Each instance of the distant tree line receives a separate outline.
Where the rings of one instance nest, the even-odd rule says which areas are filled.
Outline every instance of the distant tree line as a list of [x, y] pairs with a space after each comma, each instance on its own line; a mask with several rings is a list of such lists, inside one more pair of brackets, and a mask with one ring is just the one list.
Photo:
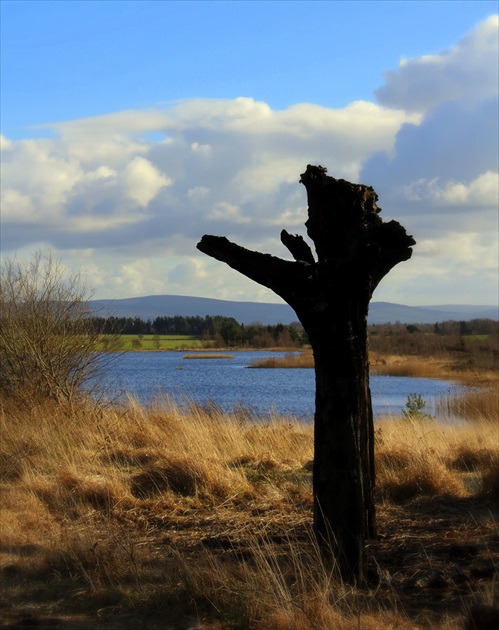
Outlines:
[[432, 324], [394, 324], [374, 325], [369, 327], [370, 341], [370, 349], [375, 352], [387, 354], [430, 356], [441, 356], [458, 353], [467, 353], [477, 365], [479, 361], [482, 368], [495, 369], [499, 366], [499, 322], [491, 319], [475, 319], [467, 321], [448, 321]]
[[[243, 324], [231, 317], [219, 316], [177, 316], [159, 316], [154, 319], [143, 320], [139, 317], [92, 317], [95, 329], [107, 334], [138, 335], [183, 335], [194, 336], [218, 345], [237, 347], [300, 347], [308, 343], [308, 338], [300, 323], [267, 325], [259, 323]], [[491, 319], [474, 319], [467, 321], [445, 321], [432, 324], [375, 324], [369, 326], [369, 333], [371, 340], [371, 348], [376, 349], [401, 346], [406, 349], [413, 348], [422, 343], [426, 346], [430, 343], [447, 347], [451, 344], [455, 345], [461, 337], [486, 336], [498, 337], [499, 322]], [[443, 339], [439, 345], [437, 338]]]
[[432, 333], [443, 336], [496, 335], [499, 331], [499, 321], [486, 318], [478, 318], [466, 321], [449, 320], [432, 324], [409, 324], [407, 325], [398, 323], [392, 324], [378, 324], [369, 326], [369, 332], [371, 336], [382, 335], [399, 335], [405, 332], [410, 334], [421, 333], [427, 334]]
[[245, 325], [238, 322], [233, 317], [215, 316], [178, 316], [163, 316], [157, 317], [153, 320], [144, 320], [139, 317], [92, 317], [96, 328], [103, 331], [107, 334], [140, 335], [152, 334], [161, 335], [186, 335], [199, 337], [207, 341], [213, 341], [226, 346], [251, 347], [299, 347], [308, 341], [300, 323], [268, 325], [257, 323]]

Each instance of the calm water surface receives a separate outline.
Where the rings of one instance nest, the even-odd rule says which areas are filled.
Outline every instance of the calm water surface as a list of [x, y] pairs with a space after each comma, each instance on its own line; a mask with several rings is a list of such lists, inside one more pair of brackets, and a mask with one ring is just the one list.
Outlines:
[[[312, 419], [314, 411], [315, 379], [313, 369], [246, 369], [252, 360], [282, 354], [263, 351], [231, 352], [234, 358], [198, 359], [184, 359], [185, 352], [168, 352], [126, 353], [118, 357], [116, 361], [99, 380], [99, 388], [115, 397], [119, 397], [128, 393], [145, 404], [165, 395], [182, 404], [188, 399], [203, 404], [212, 401], [228, 412], [243, 405], [250, 408], [258, 415], [265, 415], [272, 411], [306, 420]], [[400, 415], [410, 393], [420, 394], [427, 403], [427, 412], [434, 413], [434, 400], [455, 387], [449, 382], [432, 379], [380, 376], [372, 375], [371, 386], [374, 415]]]

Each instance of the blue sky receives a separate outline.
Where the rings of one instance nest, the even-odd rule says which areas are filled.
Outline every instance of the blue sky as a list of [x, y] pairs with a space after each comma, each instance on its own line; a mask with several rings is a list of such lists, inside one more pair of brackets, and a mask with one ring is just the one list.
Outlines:
[[332, 175], [372, 185], [379, 193], [384, 218], [401, 220], [418, 243], [412, 260], [396, 268], [377, 290], [374, 299], [410, 304], [497, 303], [497, 2], [375, 2], [128, 2], [1, 1], [2, 255], [26, 258], [36, 249], [50, 250], [71, 270], [82, 269], [97, 297], [113, 298], [166, 293], [261, 301], [279, 301], [273, 294], [197, 252], [194, 245], [203, 233], [223, 234], [245, 246], [287, 257], [278, 239], [281, 228], [305, 234], [306, 198], [298, 177], [308, 163], [323, 163]]

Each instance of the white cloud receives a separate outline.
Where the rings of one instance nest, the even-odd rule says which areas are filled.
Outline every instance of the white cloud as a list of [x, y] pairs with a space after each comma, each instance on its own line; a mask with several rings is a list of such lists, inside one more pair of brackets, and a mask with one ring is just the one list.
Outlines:
[[[123, 112], [53, 125], [56, 136], [51, 139], [12, 141], [2, 137], [2, 252], [28, 252], [43, 243], [74, 267], [83, 266], [101, 298], [162, 293], [194, 294], [229, 299], [277, 301], [276, 296], [220, 263], [198, 253], [195, 245], [204, 233], [224, 235], [244, 246], [289, 258], [278, 237], [282, 227], [306, 236], [306, 192], [298, 179], [308, 163], [328, 166], [329, 174], [374, 186], [379, 195], [384, 219], [398, 219], [418, 241], [412, 261], [396, 268], [377, 290], [376, 299], [406, 303], [429, 301], [431, 294], [446, 302], [464, 302], [492, 292], [497, 246], [498, 108], [490, 73], [497, 62], [494, 31], [498, 20], [488, 19], [449, 51], [404, 62], [378, 93], [381, 104], [358, 101], [338, 110], [302, 102], [279, 112], [249, 97], [231, 100], [196, 99], [154, 109]], [[448, 273], [462, 279], [462, 291], [452, 295]], [[432, 285], [447, 279], [440, 294]]]
[[52, 218], [61, 216], [64, 205], [72, 188], [84, 174], [79, 162], [71, 157], [60, 142], [47, 140], [23, 140], [18, 142], [7, 142], [2, 152], [2, 187], [15, 189], [23, 196], [27, 195], [31, 198], [33, 209], [33, 222], [43, 220], [45, 214]]
[[399, 219], [416, 238], [417, 243], [411, 263], [390, 273], [390, 286], [399, 277], [405, 279], [401, 284], [408, 296], [410, 287], [417, 289], [418, 302], [470, 302], [493, 303], [497, 301], [498, 272], [498, 229], [499, 137], [497, 28], [499, 23], [497, 15], [479, 25], [449, 51], [405, 62], [398, 71], [388, 75], [386, 84], [378, 93], [378, 99], [385, 105], [424, 112], [418, 124], [409, 123], [400, 127], [392, 153], [380, 152], [367, 160], [362, 171], [362, 179], [374, 184], [386, 217]]
[[251, 218], [242, 216], [240, 209], [237, 205], [226, 202], [219, 202], [209, 213], [207, 217], [210, 220], [228, 220], [234, 223], [249, 223]]
[[154, 273], [152, 260], [145, 258], [120, 265], [116, 270], [112, 279], [116, 285], [121, 287], [125, 290], [123, 294], [133, 297], [156, 294], [160, 293], [163, 285], [161, 279], [156, 278]]
[[148, 160], [142, 157], [137, 156], [127, 165], [124, 171], [124, 178], [127, 196], [137, 202], [141, 207], [145, 208], [157, 195], [161, 189], [172, 184], [172, 180], [159, 172], [159, 170]]
[[187, 195], [189, 199], [196, 200], [201, 200], [205, 198], [210, 193], [210, 189], [205, 186], [198, 186], [191, 188], [187, 191]]
[[0, 135], [0, 150], [6, 150], [12, 147], [12, 142], [6, 138], [6, 137], [1, 134]]
[[453, 208], [457, 206], [462, 206], [478, 208], [483, 207], [492, 207], [497, 205], [499, 196], [499, 173], [488, 171], [468, 183], [451, 180], [443, 182], [438, 177], [431, 180], [422, 178], [403, 186], [400, 190], [401, 195], [409, 201], [426, 201], [435, 206], [449, 206]]
[[14, 220], [19, 223], [30, 222], [33, 217], [33, 206], [31, 198], [27, 195], [15, 189], [8, 188], [1, 191], [1, 199], [0, 203], [2, 220]]
[[191, 145], [191, 148], [193, 152], [204, 154], [208, 156], [210, 154], [211, 150], [211, 146], [207, 144], [201, 144], [197, 142], [193, 142]]
[[438, 54], [426, 55], [416, 59], [402, 59], [398, 71], [390, 71], [385, 75], [386, 83], [376, 93], [379, 102], [389, 107], [421, 112], [452, 99], [471, 104], [477, 101], [493, 97], [498, 94], [499, 16], [494, 15], [481, 23], [467, 36], [462, 39], [451, 49]]
[[[44, 238], [61, 248], [130, 248], [130, 242], [148, 252], [152, 241], [170, 243], [178, 236], [189, 239], [193, 250], [196, 241], [206, 230], [216, 230], [245, 238], [247, 243], [260, 243], [266, 236], [267, 225], [292, 216], [292, 226], [305, 206], [304, 189], [297, 183], [308, 162], [328, 163], [333, 175], [354, 178], [369, 155], [378, 148], [390, 150], [401, 123], [415, 118], [368, 103], [355, 103], [341, 111], [308, 105], [296, 106], [284, 111], [272, 111], [267, 105], [245, 98], [232, 101], [200, 100], [179, 103], [160, 111], [128, 112], [54, 125], [58, 138], [7, 142], [1, 178], [11, 208], [4, 218], [5, 246], [16, 250], [35, 238], [35, 230], [42, 230]], [[158, 141], [155, 131], [159, 131], [166, 140]]]
[[105, 165], [101, 165], [93, 171], [89, 171], [85, 173], [82, 179], [88, 181], [95, 181], [103, 179], [113, 178], [117, 176], [117, 171]]
[[179, 287], [192, 286], [193, 282], [197, 284], [207, 281], [209, 278], [209, 274], [207, 270], [207, 262], [202, 259], [191, 257], [187, 257], [184, 261], [175, 265], [170, 271], [168, 275], [168, 279], [174, 286]]
[[493, 243], [494, 239], [493, 235], [468, 232], [468, 233], [449, 231], [444, 238], [424, 239], [419, 242], [415, 256], [426, 259], [429, 265], [434, 266], [438, 259], [444, 262], [443, 269], [448, 269], [450, 261], [466, 270], [467, 274], [494, 269], [497, 265], [497, 254], [494, 250]]

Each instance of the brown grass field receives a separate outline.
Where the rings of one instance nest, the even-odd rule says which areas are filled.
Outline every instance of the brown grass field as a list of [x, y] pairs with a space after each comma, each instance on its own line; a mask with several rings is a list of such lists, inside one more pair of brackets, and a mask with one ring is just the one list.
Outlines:
[[243, 411], [229, 417], [216, 408], [180, 407], [164, 399], [145, 409], [130, 399], [128, 406], [102, 409], [85, 403], [72, 409], [45, 402], [26, 410], [7, 400], [1, 405], [0, 484], [0, 576], [0, 628], [126, 629], [174, 629], [379, 630], [459, 630], [473, 605], [499, 603], [499, 426], [496, 391], [486, 388], [446, 402], [466, 411], [467, 422], [459, 426], [422, 418], [380, 419], [376, 425], [378, 538], [368, 547], [371, 583], [364, 590], [345, 585], [322, 565], [311, 531], [312, 505], [310, 462], [313, 457], [313, 428], [289, 418], [271, 417], [258, 421]]

